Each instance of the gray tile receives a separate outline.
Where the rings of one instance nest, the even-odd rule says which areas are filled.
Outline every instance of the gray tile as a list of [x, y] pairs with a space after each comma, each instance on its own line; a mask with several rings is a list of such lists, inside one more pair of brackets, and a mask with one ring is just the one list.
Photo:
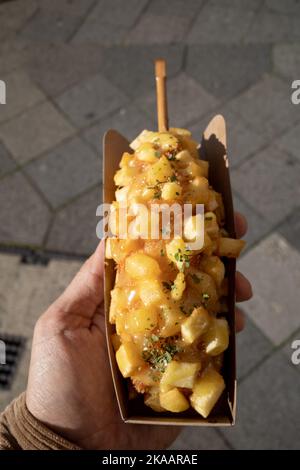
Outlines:
[[209, 113], [189, 126], [189, 129], [198, 141], [201, 140], [202, 133], [205, 129], [210, 121], [216, 114], [220, 114], [224, 116], [226, 122], [227, 140], [227, 144], [230, 167], [233, 168], [240, 164], [247, 158], [253, 154], [263, 146], [264, 146], [266, 139], [244, 122], [242, 118], [228, 109], [226, 105], [225, 106], [217, 107], [214, 111]]
[[143, 129], [153, 130], [156, 125], [153, 120], [150, 119], [149, 116], [140, 111], [136, 106], [131, 104], [127, 107], [122, 108], [114, 114], [102, 119], [96, 124], [84, 131], [82, 135], [94, 148], [98, 154], [102, 154], [102, 140], [106, 131], [110, 129], [116, 129], [129, 140], [133, 140]]
[[97, 45], [87, 44], [74, 46], [60, 42], [59, 44], [39, 43], [38, 47], [34, 47], [28, 60], [27, 69], [30, 76], [49, 96], [56, 96], [77, 83], [100, 71], [102, 62], [102, 49]]
[[300, 177], [300, 162], [272, 146], [261, 151], [245, 162], [231, 173], [233, 183], [233, 187], [254, 210], [268, 221], [274, 224], [282, 220], [294, 209], [299, 205], [300, 191], [299, 181]]
[[173, 15], [167, 16], [158, 16], [148, 13], [143, 16], [138, 24], [130, 32], [126, 37], [126, 44], [168, 44], [182, 41], [188, 28], [190, 21], [184, 17], [177, 17]]
[[[246, 375], [271, 353], [274, 348], [273, 344], [269, 341], [253, 323], [251, 319], [247, 316], [245, 329], [237, 335], [237, 371], [238, 379], [244, 378]], [[241, 305], [242, 309], [243, 305]]]
[[275, 143], [278, 147], [284, 151], [288, 152], [300, 161], [299, 137], [300, 135], [300, 124], [298, 124], [294, 127], [293, 127], [285, 133], [285, 134], [275, 141]]
[[5, 106], [1, 106], [0, 111], [0, 123], [11, 118], [30, 107], [44, 100], [45, 96], [36, 86], [28, 76], [26, 72], [18, 70], [6, 76], [2, 77], [6, 84], [6, 100], [7, 102]]
[[262, 4], [264, 0], [222, 0], [222, 2], [219, 1], [221, 0], [209, 0], [210, 7], [211, 6], [215, 7], [230, 8], [239, 8], [243, 10], [244, 11], [258, 11], [258, 9]]
[[300, 330], [299, 330], [294, 333], [286, 343], [282, 346], [281, 351], [285, 357], [288, 364], [293, 366], [294, 369], [299, 373], [300, 373]]
[[46, 151], [60, 143], [64, 139], [73, 135], [75, 131], [69, 123], [56, 109], [50, 102], [44, 102], [32, 108], [31, 108], [18, 117], [0, 125], [0, 137], [17, 161], [21, 164]]
[[108, 81], [99, 74], [97, 74], [74, 86], [56, 98], [56, 102], [73, 123], [80, 128], [87, 126], [110, 113], [121, 107], [127, 103], [127, 99], [124, 94]]
[[[216, 108], [218, 102], [212, 95], [207, 92], [192, 78], [183, 73], [174, 78], [169, 80], [168, 85], [168, 108], [170, 121], [170, 125], [176, 127], [183, 127], [188, 123], [205, 114], [211, 109]], [[156, 94], [154, 91], [137, 100], [138, 105], [152, 116], [156, 116]]]
[[271, 11], [273, 11], [277, 13], [289, 14], [294, 15], [300, 15], [300, 5], [298, 1], [299, 0], [285, 0], [284, 2], [281, 0], [266, 0], [266, 7]]
[[96, 216], [96, 209], [102, 200], [102, 189], [99, 184], [99, 187], [84, 195], [74, 202], [68, 205], [57, 213], [49, 235], [46, 246], [49, 250], [87, 255], [92, 253], [96, 247], [99, 241], [96, 235], [96, 227], [99, 220]]
[[0, 177], [11, 171], [16, 167], [16, 163], [14, 161], [10, 156], [7, 150], [4, 145], [0, 142]]
[[221, 2], [212, 4], [212, 5], [208, 2], [201, 11], [193, 25], [191, 30], [187, 38], [188, 44], [220, 44], [229, 43], [227, 44], [239, 43], [245, 36], [255, 16], [255, 11], [250, 9], [245, 9], [236, 2], [234, 6], [230, 4], [222, 5]]
[[274, 70], [278, 73], [284, 77], [287, 77], [293, 80], [299, 77], [300, 71], [300, 43], [295, 43], [293, 44], [278, 44], [274, 45], [273, 52], [273, 56]]
[[278, 232], [286, 238], [289, 243], [293, 246], [300, 252], [300, 208], [299, 208], [292, 212], [290, 216], [282, 222], [282, 223], [278, 228]]
[[20, 68], [26, 63], [31, 53], [32, 49], [29, 45], [18, 37], [12, 36], [4, 41], [0, 41], [0, 73], [1, 77], [10, 73], [15, 69]]
[[300, 321], [298, 303], [296, 292], [298, 291], [300, 282], [300, 253], [293, 248], [286, 240], [276, 233], [273, 233], [242, 257], [239, 263], [239, 270], [245, 274], [250, 280], [252, 284], [254, 295], [252, 299], [246, 303], [246, 311], [253, 321], [274, 344], [278, 345], [290, 336], [294, 331], [300, 327]]
[[299, 41], [300, 36], [299, 25], [299, 18], [292, 16], [275, 14], [266, 10], [264, 10], [259, 12], [255, 19], [252, 23], [245, 37], [245, 43], [256, 43], [260, 44]]
[[149, 5], [145, 14], [140, 19], [140, 20], [130, 32], [126, 38], [126, 43], [135, 44], [162, 44], [182, 41], [190, 25], [191, 21], [200, 9], [203, 4], [203, 0], [196, 2], [193, 0], [173, 0], [171, 9], [169, 4], [163, 0], [153, 0]]
[[22, 8], [20, 8], [20, 2], [13, 2], [5, 3], [1, 2], [0, 9], [0, 22], [1, 26], [0, 35], [0, 42], [6, 40], [22, 27], [30, 17], [34, 14], [37, 9], [37, 4], [36, 0], [29, 0], [22, 3]]
[[[264, 236], [269, 232], [270, 232], [273, 226], [272, 222], [268, 221], [254, 210], [237, 194], [233, 192], [234, 209], [238, 212], [242, 213], [247, 219], [248, 225], [248, 229], [247, 233], [243, 238], [247, 243], [247, 244], [242, 253], [243, 257], [247, 251]], [[231, 178], [233, 183], [234, 183], [234, 178]]]
[[128, 0], [125, 2], [121, 0], [115, 0], [112, 2], [109, 0], [99, 0], [97, 4], [78, 31], [73, 39], [73, 43], [78, 44], [89, 42], [111, 45], [121, 42], [124, 38], [127, 32], [133, 25], [147, 4], [147, 0]]
[[271, 67], [271, 49], [267, 46], [256, 46], [226, 45], [222, 44], [215, 45], [204, 45], [190, 46], [188, 50], [186, 72], [193, 77], [205, 87], [208, 91], [222, 100], [233, 97], [247, 88], [254, 83], [266, 72], [270, 71]]
[[39, 245], [41, 244], [49, 222], [50, 214], [47, 207], [21, 173], [19, 172], [8, 176], [0, 181], [0, 198], [1, 202], [0, 209], [0, 218], [2, 222], [0, 228], [0, 242], [9, 244], [13, 241], [14, 243], [26, 245]]
[[154, 60], [158, 57], [163, 57], [167, 62], [168, 72], [168, 77], [170, 78], [178, 74], [182, 67], [183, 59], [184, 44], [178, 45], [167, 45], [116, 47], [107, 48], [105, 52], [103, 61], [102, 72], [107, 78], [112, 83], [132, 98], [139, 98], [146, 94], [155, 87], [154, 70]]
[[26, 173], [31, 177], [53, 207], [58, 207], [86, 190], [100, 181], [101, 177], [100, 166], [100, 160], [90, 148], [89, 146], [76, 137], [70, 141], [64, 143], [51, 151], [46, 155], [30, 163], [25, 168]]
[[264, 78], [245, 92], [234, 99], [229, 103], [228, 107], [244, 118], [247, 123], [267, 138], [271, 139], [277, 136], [299, 120], [299, 113], [297, 107], [291, 103], [290, 94], [291, 96], [290, 82], [285, 82], [273, 76], [265, 76]]
[[195, 427], [188, 427], [183, 429], [179, 436], [172, 445], [169, 449], [174, 450], [227, 450], [228, 448], [224, 441], [217, 432], [217, 431], [211, 428], [202, 429]]
[[34, 41], [45, 41], [52, 42], [53, 40], [58, 42], [68, 40], [81, 22], [82, 18], [92, 5], [94, 0], [87, 0], [83, 2], [80, 0], [72, 0], [72, 3], [68, 0], [44, 0], [40, 5], [39, 3], [39, 8], [35, 15], [33, 15], [21, 32], [22, 37]]
[[285, 359], [279, 353], [272, 356], [256, 370], [239, 386], [238, 395], [237, 423], [235, 427], [220, 430], [222, 434], [226, 437], [235, 449], [270, 449], [274, 450], [299, 448], [300, 416], [299, 398], [300, 376], [292, 367], [287, 366]]

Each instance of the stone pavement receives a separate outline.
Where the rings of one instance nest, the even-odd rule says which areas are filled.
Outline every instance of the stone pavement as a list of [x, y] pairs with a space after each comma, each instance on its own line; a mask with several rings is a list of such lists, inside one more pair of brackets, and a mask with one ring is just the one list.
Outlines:
[[[46, 305], [62, 290], [79, 266], [79, 259], [86, 257], [96, 246], [96, 207], [101, 201], [101, 139], [107, 128], [115, 128], [131, 139], [143, 128], [155, 128], [155, 98], [152, 60], [159, 55], [167, 59], [170, 118], [172, 125], [191, 128], [197, 138], [214, 113], [222, 113], [227, 120], [229, 156], [236, 208], [247, 216], [249, 223], [248, 245], [239, 266], [252, 279], [255, 296], [245, 307], [249, 319], [247, 329], [238, 337], [238, 369], [240, 378], [237, 426], [233, 429], [186, 429], [173, 447], [190, 449], [299, 448], [300, 416], [300, 367], [291, 363], [291, 341], [300, 337], [300, 318], [296, 294], [300, 284], [300, 159], [299, 155], [300, 107], [291, 103], [291, 82], [300, 78], [300, 3], [295, 0], [149, 0], [25, 0], [0, 3], [0, 78], [7, 84], [7, 104], [0, 107], [0, 330], [27, 337], [27, 345], [11, 389], [0, 393], [1, 408], [25, 386], [33, 324]], [[46, 266], [41, 262], [50, 259]]]

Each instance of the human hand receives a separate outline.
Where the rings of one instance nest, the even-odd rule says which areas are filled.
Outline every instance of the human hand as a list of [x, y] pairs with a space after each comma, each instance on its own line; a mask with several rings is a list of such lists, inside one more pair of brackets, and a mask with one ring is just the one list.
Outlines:
[[[28, 409], [35, 417], [59, 434], [82, 448], [89, 449], [159, 449], [169, 447], [180, 431], [180, 427], [160, 426], [130, 425], [122, 422], [115, 397], [106, 347], [103, 308], [103, 243], [100, 243], [94, 254], [87, 260], [65, 291], [40, 318], [35, 326], [26, 400]], [[250, 282], [237, 272], [236, 293], [237, 301], [248, 300], [252, 294]], [[236, 217], [237, 236], [242, 236], [246, 231], [247, 225], [245, 220], [239, 213]], [[237, 331], [243, 329], [244, 321], [241, 311], [237, 309]]]

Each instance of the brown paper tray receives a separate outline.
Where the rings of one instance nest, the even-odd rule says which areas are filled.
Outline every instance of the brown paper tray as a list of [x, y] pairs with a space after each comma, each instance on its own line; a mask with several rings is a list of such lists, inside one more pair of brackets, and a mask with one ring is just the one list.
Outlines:
[[[234, 259], [230, 259], [225, 262], [229, 283], [229, 293], [228, 297], [229, 311], [227, 317], [230, 329], [230, 341], [229, 346], [225, 353], [223, 373], [226, 385], [226, 389], [219, 401], [207, 419], [202, 418], [197, 412], [191, 409], [185, 412], [177, 414], [171, 413], [157, 413], [143, 404], [143, 395], [133, 400], [128, 400], [128, 383], [119, 372], [110, 336], [115, 332], [115, 327], [109, 323], [110, 292], [114, 286], [115, 274], [115, 268], [113, 260], [106, 260], [105, 264], [104, 281], [105, 297], [104, 295], [107, 345], [113, 381], [120, 413], [124, 422], [140, 424], [206, 426], [229, 426], [235, 424], [236, 406], [236, 366], [235, 343], [235, 315], [234, 311], [235, 297], [235, 268], [236, 264]], [[226, 228], [231, 237], [235, 237], [234, 219], [232, 197], [226, 148], [226, 130], [224, 118], [220, 115], [216, 115], [210, 122], [204, 132], [201, 144], [201, 156], [210, 162], [209, 180], [214, 189], [222, 194], [226, 213]], [[115, 187], [113, 177], [118, 168], [121, 157], [124, 152], [132, 153], [127, 140], [115, 130], [110, 130], [104, 135], [103, 144], [104, 165], [103, 172], [103, 203], [111, 203], [114, 199]]]

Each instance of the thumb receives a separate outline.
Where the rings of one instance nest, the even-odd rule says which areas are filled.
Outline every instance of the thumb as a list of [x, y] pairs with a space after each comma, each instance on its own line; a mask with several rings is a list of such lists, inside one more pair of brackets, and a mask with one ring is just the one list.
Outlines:
[[64, 314], [80, 315], [81, 317], [91, 318], [98, 306], [102, 303], [104, 294], [103, 289], [104, 255], [104, 240], [102, 240], [91, 257], [84, 263], [80, 270], [60, 297], [56, 300], [52, 306]]

